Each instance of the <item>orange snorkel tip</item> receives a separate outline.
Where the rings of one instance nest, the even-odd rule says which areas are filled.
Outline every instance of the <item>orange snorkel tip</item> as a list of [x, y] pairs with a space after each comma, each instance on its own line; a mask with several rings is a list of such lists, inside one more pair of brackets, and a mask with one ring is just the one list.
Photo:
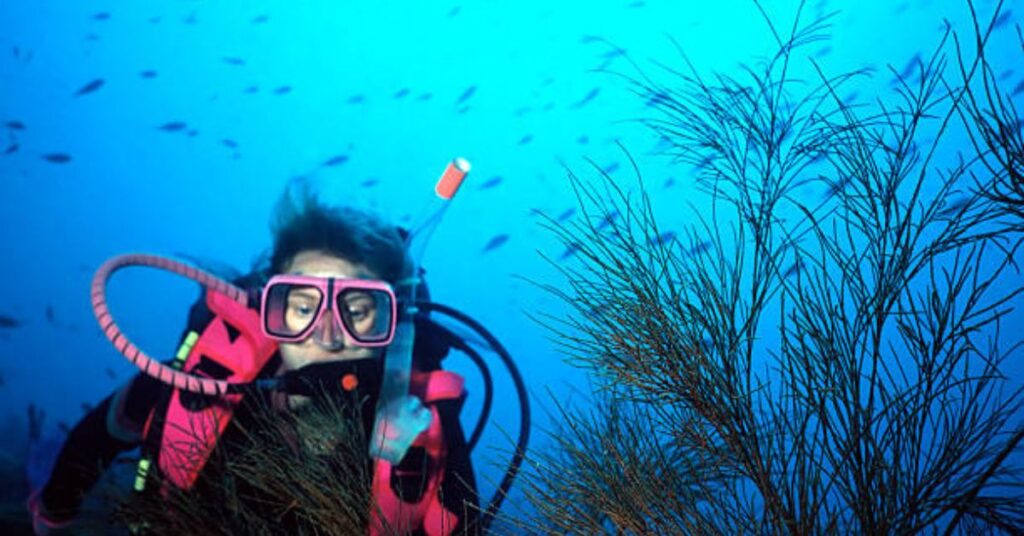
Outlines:
[[465, 158], [456, 158], [450, 162], [437, 183], [435, 187], [435, 193], [440, 197], [446, 200], [450, 200], [455, 194], [470, 170], [470, 164]]

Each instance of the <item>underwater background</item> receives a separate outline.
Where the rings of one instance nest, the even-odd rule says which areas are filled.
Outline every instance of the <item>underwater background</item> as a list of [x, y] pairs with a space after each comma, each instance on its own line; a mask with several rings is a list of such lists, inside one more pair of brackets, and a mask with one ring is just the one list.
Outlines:
[[[0, 13], [0, 196], [0, 278], [4, 289], [0, 309], [0, 423], [5, 467], [25, 459], [30, 404], [45, 411], [44, 432], [74, 424], [88, 405], [95, 405], [135, 372], [102, 336], [90, 309], [89, 286], [93, 272], [109, 257], [132, 251], [183, 257], [216, 269], [223, 264], [243, 272], [271, 245], [268, 224], [274, 204], [291, 180], [312, 180], [326, 203], [363, 206], [407, 227], [432, 195], [433, 184], [452, 157], [466, 157], [473, 167], [422, 260], [434, 300], [460, 309], [483, 323], [510, 350], [531, 391], [534, 431], [559, 429], [550, 401], [587, 400], [587, 375], [566, 363], [534, 315], [567, 315], [570, 308], [533, 283], [559, 285], [558, 267], [577, 261], [572, 251], [541, 226], [542, 214], [564, 224], [581, 216], [566, 171], [585, 177], [606, 173], [627, 189], [636, 189], [635, 160], [663, 230], [680, 230], [694, 222], [702, 197], [690, 183], [695, 170], [662, 154], [658, 136], [639, 121], [656, 113], [625, 79], [645, 72], [657, 77], [683, 67], [682, 50], [698, 71], [738, 75], [741, 63], [757, 63], [777, 49], [764, 19], [751, 0], [574, 2], [55, 2], [4, 0]], [[806, 3], [804, 18], [836, 12], [828, 39], [798, 50], [794, 68], [813, 76], [810, 60], [831, 74], [872, 66], [875, 74], [844, 85], [844, 99], [867, 101], [893, 99], [893, 73], [909, 73], [938, 46], [945, 20], [957, 31], [971, 32], [967, 3], [956, 0], [822, 1]], [[139, 346], [158, 358], [171, 356], [198, 289], [189, 281], [149, 269], [119, 273], [109, 289], [113, 315]], [[514, 391], [498, 360], [491, 360], [496, 404], [474, 459], [482, 499], [489, 498], [501, 477], [520, 417]], [[1008, 1], [987, 52], [1013, 102], [1024, 110], [1024, 61], [1014, 33], [1024, 6]], [[453, 355], [444, 365], [467, 376], [470, 395], [463, 413], [464, 428], [471, 428], [479, 411], [480, 376], [469, 361]], [[763, 8], [783, 29], [792, 24], [798, 1], [764, 1]], [[1019, 295], [999, 334], [1009, 348], [1024, 327]], [[1024, 356], [1018, 348], [1002, 372], [1020, 386]], [[948, 164], [969, 141], [953, 136], [935, 162]], [[1024, 277], [1017, 272], [999, 280], [1007, 294], [1024, 285]], [[825, 187], [812, 184], [805, 192], [809, 200], [825, 195]], [[983, 18], [991, 15], [995, 1], [975, 2]], [[547, 440], [536, 432], [530, 450], [544, 450]]]

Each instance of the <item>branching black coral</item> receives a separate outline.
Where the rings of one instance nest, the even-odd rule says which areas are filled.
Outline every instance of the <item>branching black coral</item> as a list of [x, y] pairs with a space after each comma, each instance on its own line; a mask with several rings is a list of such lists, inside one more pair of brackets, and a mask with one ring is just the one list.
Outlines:
[[[569, 174], [585, 218], [565, 226], [549, 219], [547, 228], [577, 251], [578, 264], [560, 267], [567, 285], [541, 285], [577, 311], [572, 317], [538, 317], [573, 363], [594, 373], [599, 404], [587, 412], [560, 407], [567, 431], [554, 437], [556, 453], [533, 457], [526, 493], [544, 533], [721, 534], [909, 533], [972, 530], [1018, 533], [1024, 529], [1021, 454], [1021, 390], [1003, 372], [1007, 359], [1020, 356], [1019, 333], [1006, 333], [1005, 317], [1023, 289], [1004, 285], [1017, 276], [1014, 255], [1021, 241], [1019, 134], [1015, 109], [997, 88], [984, 55], [985, 32], [979, 30], [977, 59], [958, 56], [960, 81], [946, 79], [949, 31], [911, 79], [897, 74], [894, 100], [854, 105], [838, 95], [842, 86], [865, 71], [829, 77], [815, 64], [820, 82], [812, 85], [791, 76], [795, 50], [821, 38], [829, 17], [793, 27], [784, 38], [765, 16], [780, 48], [761, 68], [745, 68], [740, 77], [701, 76], [692, 65], [663, 83], [642, 72], [631, 80], [633, 91], [661, 113], [645, 122], [666, 142], [676, 163], [697, 169], [696, 186], [709, 202], [696, 211], [700, 223], [678, 235], [660, 228], [642, 179], [634, 191], [602, 175], [595, 185]], [[973, 153], [946, 159], [941, 144], [959, 123], [973, 133]], [[807, 185], [825, 187], [824, 197], [808, 198]]]

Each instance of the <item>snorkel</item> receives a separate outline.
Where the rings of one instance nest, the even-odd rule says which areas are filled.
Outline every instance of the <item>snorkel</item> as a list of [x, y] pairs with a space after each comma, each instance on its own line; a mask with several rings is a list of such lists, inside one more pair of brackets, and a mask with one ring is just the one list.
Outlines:
[[431, 413], [418, 398], [410, 394], [409, 387], [412, 364], [413, 344], [415, 339], [416, 291], [419, 281], [419, 267], [428, 242], [444, 215], [452, 199], [470, 170], [470, 163], [462, 158], [456, 158], [448, 165], [435, 187], [435, 195], [422, 211], [419, 223], [412, 228], [405, 241], [406, 271], [404, 278], [396, 283], [396, 291], [400, 310], [394, 338], [385, 355], [383, 379], [370, 444], [370, 456], [395, 464], [399, 463], [413, 442], [430, 425]]

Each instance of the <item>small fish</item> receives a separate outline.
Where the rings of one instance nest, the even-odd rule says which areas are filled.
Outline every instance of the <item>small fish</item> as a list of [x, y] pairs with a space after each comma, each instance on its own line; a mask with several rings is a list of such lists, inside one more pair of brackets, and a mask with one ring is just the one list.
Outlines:
[[589, 142], [589, 137], [585, 135], [582, 135], [577, 138], [576, 142], [581, 145], [587, 145]]
[[94, 14], [91, 18], [94, 20], [100, 21], [105, 20], [109, 20], [111, 15], [107, 12], [99, 12]]
[[557, 217], [557, 222], [564, 222], [574, 216], [576, 212], [576, 208], [569, 208]]
[[507, 242], [509, 238], [509, 234], [500, 234], [493, 237], [484, 247], [480, 253], [485, 253], [496, 249], [501, 246]]
[[707, 155], [695, 165], [695, 170], [702, 170], [710, 165], [715, 159], [715, 155], [711, 154]]
[[227, 64], [237, 66], [244, 66], [246, 63], [244, 59], [237, 57], [222, 57], [222, 61]]
[[996, 29], [1001, 27], [1008, 23], [1012, 17], [1012, 11], [1008, 9], [1002, 13], [997, 17], [993, 23], [992, 28]]
[[609, 175], [615, 172], [620, 166], [619, 162], [613, 162], [606, 166], [601, 170], [604, 174]]
[[1006, 69], [1000, 74], [999, 79], [1000, 81], [1004, 81], [1008, 79], [1014, 74], [1014, 70], [1012, 69]]
[[339, 154], [330, 158], [322, 163], [322, 166], [327, 167], [331, 167], [339, 165], [344, 163], [348, 161], [349, 157], [343, 154]]
[[808, 164], [812, 164], [820, 161], [826, 157], [828, 153], [824, 151], [816, 151], [818, 152], [813, 152], [811, 156], [808, 160]]
[[177, 121], [171, 121], [157, 127], [157, 129], [166, 132], [176, 132], [181, 131], [187, 128], [187, 124], [185, 122]]
[[13, 49], [13, 54], [16, 58], [20, 58], [24, 63], [28, 63], [34, 56], [34, 52], [30, 49], [20, 49], [16, 45]]
[[846, 97], [842, 99], [842, 103], [847, 105], [851, 104], [858, 98], [859, 94], [857, 91], [851, 91]]
[[968, 204], [970, 199], [967, 197], [962, 197], [952, 201], [949, 204], [943, 203], [943, 209], [938, 212], [937, 216], [941, 218], [948, 218], [962, 211]]
[[432, 93], [428, 92], [426, 92], [421, 94], [416, 98], [421, 101], [426, 101], [431, 99], [432, 97]]
[[478, 187], [479, 190], [483, 190], [492, 188], [500, 184], [504, 179], [500, 176], [494, 176], [482, 184]]
[[403, 88], [399, 90], [393, 95], [394, 100], [395, 99], [400, 99], [405, 97], [409, 95], [411, 91], [407, 88]]
[[379, 179], [375, 178], [372, 178], [365, 180], [359, 185], [364, 188], [369, 188], [374, 186], [378, 184], [379, 183]]
[[192, 12], [181, 21], [187, 25], [195, 25], [198, 21], [196, 13]]
[[361, 94], [357, 94], [348, 98], [347, 101], [348, 104], [359, 104], [365, 101], [365, 96]]
[[76, 97], [82, 96], [93, 92], [97, 90], [102, 87], [105, 83], [103, 79], [95, 79], [84, 85], [73, 95]]
[[825, 57], [830, 54], [833, 50], [831, 46], [826, 45], [814, 53], [814, 57], [819, 58]]
[[851, 183], [853, 176], [847, 176], [837, 181], [832, 181], [826, 177], [822, 176], [818, 177], [824, 181], [829, 185], [821, 199], [828, 199], [845, 190], [847, 186]]
[[529, 143], [533, 140], [533, 136], [529, 134], [527, 134], [520, 139], [517, 144], [521, 146]]
[[637, 0], [637, 1], [632, 2], [625, 7], [630, 8], [641, 8], [645, 6], [646, 4], [645, 2], [641, 0]]
[[456, 110], [457, 115], [458, 114], [464, 114], [470, 110], [471, 106], [470, 105], [466, 105]]
[[291, 92], [292, 90], [291, 86], [286, 85], [284, 86], [280, 86], [274, 89], [273, 93], [277, 95], [283, 95]]
[[542, 109], [543, 112], [547, 112], [551, 111], [554, 107], [555, 105], [554, 101], [552, 101], [545, 104]]
[[517, 117], [521, 117], [532, 111], [532, 107], [528, 106], [523, 106], [513, 111], [513, 114]]
[[579, 43], [583, 44], [587, 44], [599, 42], [608, 42], [605, 38], [595, 35], [586, 35], [586, 34], [580, 37]]
[[620, 215], [619, 210], [613, 210], [612, 212], [605, 215], [601, 220], [596, 227], [596, 231], [600, 231], [612, 224]]
[[783, 279], [788, 278], [801, 272], [802, 272], [804, 266], [802, 260], [798, 258], [783, 274]]
[[109, 367], [105, 367], [104, 371], [108, 377], [112, 379], [116, 379], [118, 377], [117, 376], [113, 369]]
[[68, 434], [70, 433], [71, 429], [65, 422], [61, 421], [60, 420], [57, 424], [58, 429], [62, 431], [63, 433]]
[[0, 315], [0, 328], [16, 328], [22, 325], [21, 321], [13, 317], [6, 315]]
[[142, 78], [150, 79], [154, 78], [158, 75], [157, 71], [153, 70], [144, 70], [139, 72], [139, 76]]
[[68, 163], [73, 159], [70, 155], [63, 153], [49, 153], [41, 155], [42, 159], [48, 162], [56, 164], [64, 164]]
[[691, 255], [697, 255], [706, 252], [710, 248], [712, 244], [710, 240], [703, 240], [689, 249], [688, 254]]
[[1014, 88], [1011, 93], [1011, 95], [1015, 96], [1019, 94], [1024, 93], [1024, 79], [1022, 79]]
[[55, 326], [56, 324], [55, 314], [52, 306], [48, 305], [45, 311], [45, 316], [49, 324]]
[[269, 21], [269, 15], [264, 14], [253, 17], [249, 22], [254, 25], [263, 24]]
[[581, 245], [577, 242], [571, 242], [559, 257], [559, 261], [563, 261], [575, 255], [581, 249]]
[[259, 90], [258, 86], [252, 85], [254, 86], [248, 86], [244, 91], [243, 89], [243, 93], [249, 94], [253, 94], [259, 91]]
[[457, 15], [461, 10], [461, 6], [456, 6], [450, 10], [447, 15], [449, 19]]
[[608, 69], [614, 61], [615, 58], [606, 58], [598, 65], [591, 70], [596, 71], [604, 71]]
[[224, 146], [235, 149], [238, 148], [238, 143], [235, 141], [231, 139], [222, 139], [221, 142]]
[[13, 142], [5, 149], [4, 154], [7, 155], [11, 154], [15, 152], [19, 149], [19, 147], [18, 143], [14, 142]]
[[4, 386], [5, 384], [5, 379], [2, 373], [0, 373], [0, 387]]
[[83, 412], [87, 413], [93, 410], [93, 406], [90, 404], [86, 402], [82, 402], [80, 405], [80, 409], [81, 408]]
[[570, 106], [570, 108], [575, 109], [579, 109], [591, 101], [596, 98], [600, 91], [600, 88], [596, 87], [590, 90], [582, 99]]
[[15, 130], [23, 130], [26, 128], [23, 122], [15, 120], [10, 120], [5, 124], [8, 129]]
[[900, 72], [897, 79], [893, 80], [893, 84], [897, 83], [900, 80], [907, 80], [918, 66], [923, 66], [921, 52], [918, 52], [911, 58]]
[[672, 99], [671, 95], [665, 91], [658, 91], [652, 93], [645, 103], [645, 106], [650, 107], [665, 103], [671, 103]]
[[652, 238], [648, 240], [648, 245], [663, 245], [675, 239], [676, 235], [675, 231], [666, 231], [657, 236]]
[[477, 90], [477, 86], [471, 85], [462, 93], [455, 103], [456, 105], [460, 105], [466, 101], [475, 94], [476, 90]]
[[601, 55], [602, 57], [608, 59], [626, 55], [627, 50], [623, 48], [619, 47], [613, 47]]

